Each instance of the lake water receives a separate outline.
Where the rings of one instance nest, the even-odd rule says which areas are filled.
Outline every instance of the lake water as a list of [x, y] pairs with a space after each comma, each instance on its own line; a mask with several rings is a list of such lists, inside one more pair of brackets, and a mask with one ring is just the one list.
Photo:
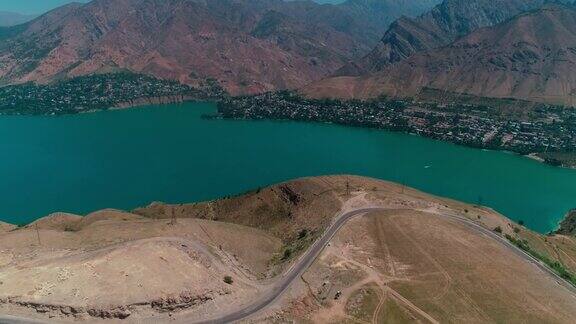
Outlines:
[[187, 103], [176, 105], [154, 106], [135, 109], [56, 117], [2, 116], [0, 122], [0, 220], [13, 223], [26, 223], [55, 211], [63, 211], [82, 214], [104, 208], [132, 209], [156, 201], [177, 203], [200, 201], [238, 193], [261, 186], [299, 177], [332, 174], [354, 174], [401, 182], [428, 192], [473, 203], [481, 202], [516, 220], [523, 219], [530, 228], [543, 232], [551, 231], [569, 209], [576, 207], [576, 170], [555, 168], [511, 154], [473, 149], [404, 134], [323, 124], [287, 122], [211, 120], [202, 119], [200, 115], [215, 112], [215, 105], [206, 103]]

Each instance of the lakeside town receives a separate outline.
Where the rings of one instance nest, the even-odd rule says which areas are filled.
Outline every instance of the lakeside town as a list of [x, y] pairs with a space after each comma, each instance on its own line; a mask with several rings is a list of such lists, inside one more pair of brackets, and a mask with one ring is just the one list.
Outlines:
[[402, 99], [382, 97], [371, 101], [323, 99], [307, 99], [292, 91], [282, 91], [250, 96], [230, 97], [215, 80], [207, 80], [195, 88], [175, 81], [158, 79], [150, 76], [131, 73], [115, 73], [86, 76], [45, 85], [33, 83], [0, 87], [0, 115], [61, 115], [157, 103], [170, 103], [191, 100], [212, 100], [218, 102], [218, 116], [224, 118], [286, 120], [333, 123], [350, 126], [375, 128], [409, 133], [477, 148], [505, 150], [528, 156], [555, 166], [576, 167], [576, 110], [552, 105], [516, 102], [505, 99], [474, 98], [467, 100], [446, 96], [439, 100], [438, 95], [430, 91], [420, 98]]
[[376, 128], [393, 131], [399, 131], [478, 148], [505, 150], [532, 157], [553, 165], [571, 167], [576, 166], [576, 110], [542, 104], [532, 108], [528, 118], [492, 117], [489, 106], [475, 104], [449, 103], [434, 103], [427, 101], [390, 99], [384, 98], [371, 101], [344, 101], [327, 99], [321, 100], [303, 98], [294, 92], [283, 91], [253, 96], [227, 98], [218, 103], [218, 113], [221, 118], [288, 120], [323, 122], [362, 127]]
[[223, 91], [214, 80], [207, 80], [197, 88], [182, 84], [176, 81], [158, 79], [151, 76], [126, 72], [126, 73], [97, 74], [75, 78], [46, 85], [33, 83], [29, 83], [0, 87], [0, 114], [9, 115], [53, 115], [70, 114], [101, 110], [122, 106], [134, 106], [144, 104], [179, 102], [187, 100], [208, 100], [222, 97]]

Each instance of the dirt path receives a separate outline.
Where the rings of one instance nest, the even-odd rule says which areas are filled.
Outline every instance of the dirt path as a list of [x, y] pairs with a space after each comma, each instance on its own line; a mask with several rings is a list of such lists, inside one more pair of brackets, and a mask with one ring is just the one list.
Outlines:
[[[405, 232], [396, 222], [392, 221], [391, 223], [398, 232], [409, 242], [427, 259], [440, 271], [447, 282], [442, 290], [437, 296], [433, 297], [433, 299], [437, 300], [445, 296], [449, 291], [452, 285], [453, 279], [443, 266], [437, 262], [428, 252], [409, 235], [408, 236]], [[390, 220], [394, 220], [397, 216], [393, 216]]]

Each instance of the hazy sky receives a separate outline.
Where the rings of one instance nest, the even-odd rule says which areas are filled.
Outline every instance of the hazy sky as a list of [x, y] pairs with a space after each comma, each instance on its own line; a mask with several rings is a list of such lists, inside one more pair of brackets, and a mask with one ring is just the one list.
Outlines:
[[[7, 11], [20, 13], [25, 14], [39, 14], [69, 2], [75, 2], [70, 0], [0, 0], [0, 11]], [[86, 2], [85, 0], [83, 1], [75, 1], [78, 2]]]
[[[70, 2], [88, 2], [88, 0], [78, 0], [74, 1], [70, 0], [0, 0], [0, 11], [4, 11], [15, 12], [25, 14], [38, 14], [43, 13], [49, 10]], [[317, 2], [322, 3], [335, 3], [342, 2], [345, 0], [316, 0]]]

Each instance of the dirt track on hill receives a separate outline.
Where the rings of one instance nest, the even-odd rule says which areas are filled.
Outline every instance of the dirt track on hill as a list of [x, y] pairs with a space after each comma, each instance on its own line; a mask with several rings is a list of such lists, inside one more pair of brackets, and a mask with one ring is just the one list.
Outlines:
[[[195, 322], [199, 324], [218, 323], [227, 323], [234, 322], [246, 319], [256, 314], [272, 304], [282, 296], [288, 289], [311, 265], [322, 252], [339, 230], [353, 218], [375, 211], [389, 211], [392, 209], [373, 206], [361, 208], [346, 212], [338, 216], [326, 231], [321, 238], [317, 240], [314, 244], [279, 280], [270, 291], [265, 294], [252, 304], [247, 307], [224, 316], [203, 321]], [[559, 276], [551, 269], [541, 262], [509, 242], [504, 238], [496, 233], [466, 218], [453, 214], [444, 213], [439, 215], [461, 223], [473, 230], [489, 237], [497, 241], [509, 249], [515, 254], [530, 263], [536, 266], [543, 272], [555, 280], [566, 289], [576, 296], [576, 288], [568, 282]]]

